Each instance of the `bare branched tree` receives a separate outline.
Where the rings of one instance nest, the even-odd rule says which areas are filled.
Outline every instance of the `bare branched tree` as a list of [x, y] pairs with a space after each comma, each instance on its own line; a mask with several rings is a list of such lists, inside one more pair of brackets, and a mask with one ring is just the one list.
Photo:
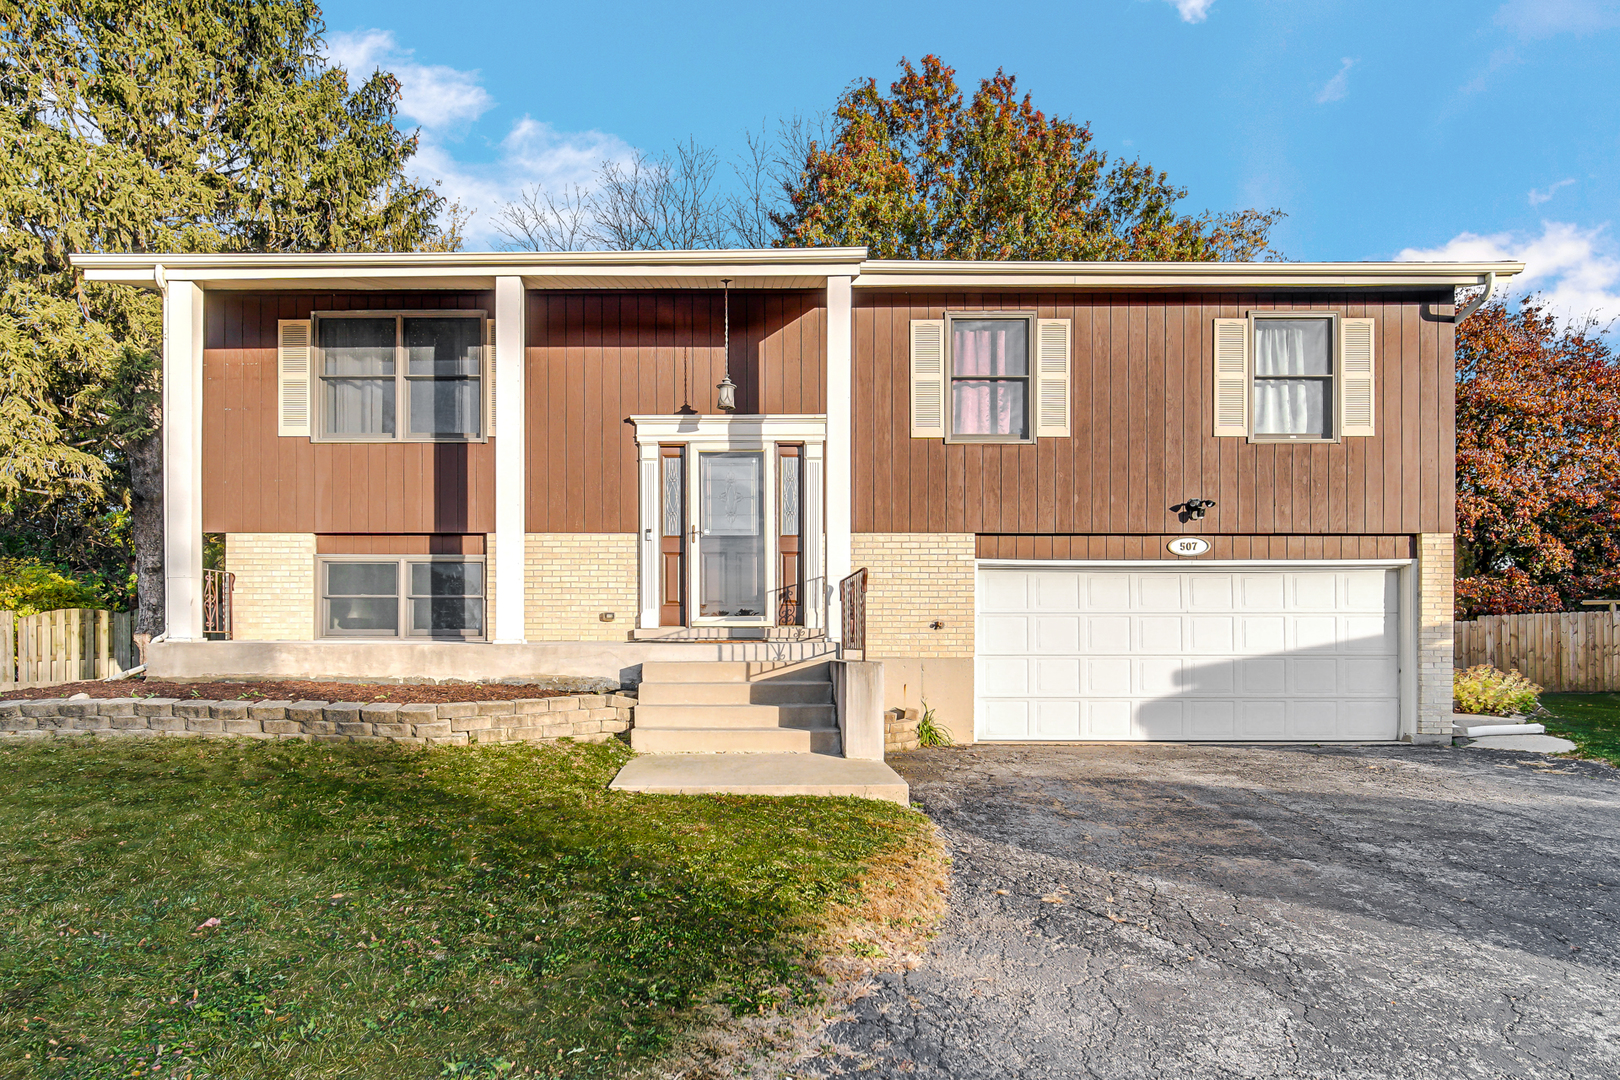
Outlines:
[[533, 184], [495, 215], [495, 228], [514, 249], [538, 251], [610, 250], [682, 250], [731, 247], [764, 248], [781, 243], [781, 217], [788, 207], [786, 196], [800, 176], [812, 140], [825, 140], [825, 114], [810, 118], [797, 115], [780, 123], [773, 139], [765, 125], [745, 134], [746, 150], [730, 163], [734, 185], [722, 188], [719, 154], [689, 138], [665, 155], [638, 152], [627, 161], [603, 161], [588, 189], [577, 184], [559, 194]]

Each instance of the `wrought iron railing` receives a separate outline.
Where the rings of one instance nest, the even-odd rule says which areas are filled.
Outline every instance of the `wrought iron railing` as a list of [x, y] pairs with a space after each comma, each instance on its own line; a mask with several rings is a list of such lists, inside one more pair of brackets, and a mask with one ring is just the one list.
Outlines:
[[866, 633], [866, 595], [868, 572], [867, 568], [861, 568], [840, 581], [839, 586], [842, 649], [845, 657], [852, 651], [859, 651], [864, 661]]
[[234, 588], [234, 574], [225, 571], [205, 569], [203, 573], [203, 611], [204, 633], [206, 638], [229, 640], [232, 636], [232, 595]]

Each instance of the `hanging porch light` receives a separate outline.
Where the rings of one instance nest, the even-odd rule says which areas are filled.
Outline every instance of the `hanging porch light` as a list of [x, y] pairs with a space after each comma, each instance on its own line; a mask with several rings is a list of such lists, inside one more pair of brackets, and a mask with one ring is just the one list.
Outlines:
[[722, 279], [724, 291], [724, 357], [725, 367], [722, 381], [717, 386], [718, 393], [717, 406], [719, 410], [730, 413], [736, 411], [736, 387], [729, 377], [729, 284], [732, 279]]

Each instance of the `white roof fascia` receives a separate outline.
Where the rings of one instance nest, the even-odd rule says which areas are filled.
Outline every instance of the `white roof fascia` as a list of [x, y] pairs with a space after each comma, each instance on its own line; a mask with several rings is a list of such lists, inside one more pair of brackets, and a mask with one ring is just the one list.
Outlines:
[[945, 287], [1106, 289], [1213, 289], [1433, 287], [1482, 285], [1489, 273], [1504, 279], [1523, 272], [1523, 262], [1433, 263], [1419, 262], [1245, 263], [1215, 262], [1039, 262], [866, 260], [854, 285], [862, 289]]
[[154, 267], [161, 265], [168, 280], [193, 281], [207, 288], [242, 289], [277, 287], [332, 289], [492, 288], [496, 276], [521, 276], [530, 288], [717, 288], [729, 277], [734, 288], [821, 288], [828, 276], [854, 276], [865, 256], [865, 248], [812, 249], [713, 250], [664, 252], [474, 253], [228, 254], [78, 254], [70, 260], [91, 280], [154, 287]]

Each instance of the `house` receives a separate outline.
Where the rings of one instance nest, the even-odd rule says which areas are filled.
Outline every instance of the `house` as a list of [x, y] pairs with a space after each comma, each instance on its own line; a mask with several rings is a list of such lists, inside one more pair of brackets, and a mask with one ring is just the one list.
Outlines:
[[[871, 261], [862, 248], [557, 254], [77, 255], [87, 278], [163, 290], [167, 635], [147, 652], [151, 675], [503, 678], [572, 675], [633, 683], [655, 670], [679, 684], [685, 662], [812, 663], [855, 644], [882, 666], [886, 705], [931, 708], [963, 740], [1449, 740], [1451, 701], [1454, 302], [1457, 288], [1494, 284], [1522, 270], [1520, 263], [999, 263]], [[208, 640], [203, 549], [205, 534], [223, 535], [232, 640]]]

